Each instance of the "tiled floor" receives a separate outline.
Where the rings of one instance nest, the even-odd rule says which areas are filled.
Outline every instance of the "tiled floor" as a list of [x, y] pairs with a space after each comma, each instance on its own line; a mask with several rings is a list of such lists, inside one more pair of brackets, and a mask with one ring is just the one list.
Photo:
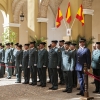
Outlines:
[[[73, 89], [73, 93], [69, 94], [67, 93], [63, 93], [62, 90], [63, 90], [65, 86], [59, 86], [59, 89], [55, 91], [52, 91], [48, 89], [48, 88], [52, 85], [48, 83], [47, 86], [48, 87], [43, 88], [36, 86], [32, 86], [20, 84], [15, 84], [16, 79], [15, 78], [14, 76], [13, 78], [9, 80], [5, 78], [0, 79], [0, 100], [80, 100], [80, 96], [77, 96], [76, 93], [79, 92], [75, 89]], [[100, 100], [100, 95], [98, 94], [93, 94], [92, 92], [95, 88], [94, 89], [94, 85], [90, 84], [91, 81], [93, 81], [93, 79], [89, 78], [90, 82], [89, 80], [89, 88], [90, 96], [94, 96], [96, 98], [93, 100]]]

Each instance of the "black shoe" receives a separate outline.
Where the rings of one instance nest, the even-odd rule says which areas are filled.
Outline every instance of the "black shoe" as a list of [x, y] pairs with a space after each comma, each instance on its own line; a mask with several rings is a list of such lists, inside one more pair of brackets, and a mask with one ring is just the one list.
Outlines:
[[37, 84], [37, 83], [33, 83], [32, 86], [38, 85]]
[[84, 94], [80, 92], [75, 95], [80, 95]]
[[67, 93], [72, 93], [72, 90], [68, 90]]
[[46, 85], [42, 85], [41, 87], [46, 87]]
[[57, 90], [59, 88], [52, 88], [52, 90]]
[[29, 82], [24, 82], [21, 84], [29, 84]]
[[69, 90], [66, 89], [64, 90], [63, 91], [63, 92], [67, 92]]
[[94, 91], [92, 92], [94, 93], [98, 93], [100, 91], [96, 90]]
[[29, 83], [29, 85], [33, 85], [33, 83]]
[[42, 84], [38, 84], [40, 85], [36, 85], [38, 86], [42, 86]]
[[95, 84], [95, 82], [91, 82], [91, 84]]
[[53, 89], [53, 87], [51, 87], [48, 89]]
[[77, 90], [80, 90], [80, 88], [77, 88]]
[[100, 91], [97, 93], [100, 94]]
[[9, 77], [6, 79], [11, 79], [11, 77]]

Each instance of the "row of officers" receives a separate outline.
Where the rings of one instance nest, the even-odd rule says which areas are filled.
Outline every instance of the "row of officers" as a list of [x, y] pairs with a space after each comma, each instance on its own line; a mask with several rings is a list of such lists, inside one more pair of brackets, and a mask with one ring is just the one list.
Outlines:
[[[1, 78], [3, 76], [5, 71], [4, 70], [4, 69], [6, 65], [7, 74], [7, 78], [10, 80], [15, 68], [15, 72], [17, 80], [16, 83], [21, 83], [21, 75], [22, 69], [24, 72], [24, 83], [22, 84], [28, 84], [33, 85], [31, 86], [37, 85], [37, 72], [40, 79], [40, 84], [37, 86], [46, 87], [46, 80], [47, 78], [46, 71], [48, 67], [49, 77], [52, 85], [49, 89], [53, 90], [57, 90], [58, 88], [58, 75], [60, 79], [60, 80], [59, 84], [64, 85], [65, 83], [66, 87], [66, 88], [63, 92], [71, 93], [73, 88], [77, 87], [77, 78], [80, 85], [80, 92], [76, 94], [79, 95], [84, 95], [84, 71], [83, 73], [84, 63], [88, 64], [87, 65], [87, 68], [90, 69], [90, 65], [93, 69], [93, 74], [96, 76], [100, 77], [100, 42], [96, 42], [96, 51], [95, 49], [92, 53], [92, 61], [91, 58], [91, 53], [89, 49], [85, 47], [86, 39], [82, 38], [79, 41], [79, 48], [77, 51], [76, 46], [78, 44], [72, 43], [69, 41], [65, 42], [64, 40], [59, 41], [59, 47], [59, 48], [56, 47], [58, 42], [57, 40], [54, 40], [50, 42], [52, 43], [48, 46], [49, 50], [48, 52], [45, 48], [46, 43], [45, 42], [41, 42], [38, 47], [38, 49], [35, 48], [35, 40], [34, 42], [30, 42], [30, 44], [25, 44], [24, 46], [24, 50], [22, 50], [22, 45], [18, 43], [15, 44], [15, 48], [13, 48], [13, 43], [7, 43], [6, 45], [6, 49], [4, 49], [4, 45], [3, 47], [1, 43], [0, 46], [0, 65], [1, 63], [0, 70], [0, 74]], [[100, 82], [96, 80], [95, 81], [95, 91], [92, 92], [94, 93], [100, 93]], [[32, 82], [30, 83], [29, 84], [30, 78], [30, 74]]]

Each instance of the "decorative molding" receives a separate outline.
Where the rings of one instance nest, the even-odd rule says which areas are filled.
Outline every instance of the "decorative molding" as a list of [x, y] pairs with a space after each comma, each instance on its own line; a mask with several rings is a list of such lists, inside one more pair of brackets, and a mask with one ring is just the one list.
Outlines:
[[93, 15], [94, 11], [95, 10], [87, 9], [83, 9], [83, 13], [89, 15]]
[[47, 23], [48, 22], [48, 18], [37, 18], [37, 22], [46, 22]]
[[7, 23], [2, 25], [4, 26], [2, 27], [20, 27], [20, 24], [14, 23]]

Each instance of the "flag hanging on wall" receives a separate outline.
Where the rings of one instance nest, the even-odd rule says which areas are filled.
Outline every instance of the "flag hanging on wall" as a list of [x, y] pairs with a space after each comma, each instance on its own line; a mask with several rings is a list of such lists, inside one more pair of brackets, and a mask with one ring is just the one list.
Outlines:
[[62, 13], [59, 7], [58, 6], [58, 10], [56, 20], [56, 25], [57, 29], [61, 24], [61, 20], [62, 22], [63, 17]]
[[69, 1], [67, 10], [66, 15], [66, 22], [69, 23], [71, 22], [71, 10], [70, 3]]
[[81, 5], [77, 13], [76, 18], [82, 23], [82, 27], [84, 24], [84, 17], [83, 10], [83, 6]]

